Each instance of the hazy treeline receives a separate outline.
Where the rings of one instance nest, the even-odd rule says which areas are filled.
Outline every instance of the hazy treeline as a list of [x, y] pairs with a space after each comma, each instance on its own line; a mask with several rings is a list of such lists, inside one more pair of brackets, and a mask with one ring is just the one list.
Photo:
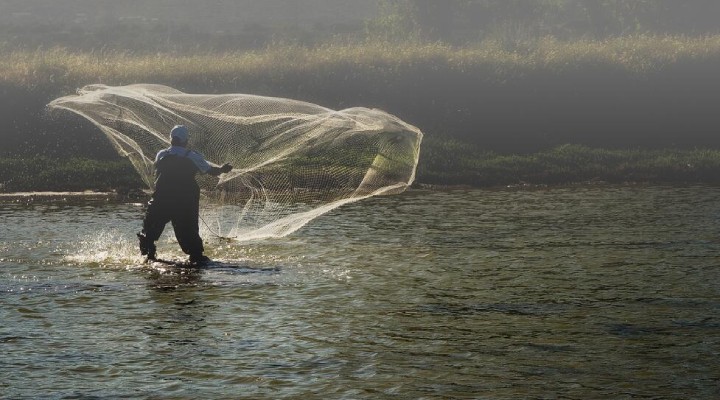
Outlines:
[[379, 17], [369, 22], [369, 33], [374, 32], [386, 38], [402, 38], [413, 37], [425, 40], [438, 40], [454, 44], [465, 44], [486, 39], [515, 41], [546, 36], [552, 36], [564, 40], [582, 38], [600, 39], [615, 36], [641, 34], [702, 35], [720, 33], [720, 2], [713, 0], [516, 0], [379, 0]]
[[307, 45], [314, 45], [338, 36], [355, 37], [362, 34], [366, 20], [374, 18], [377, 8], [374, 0], [347, 1], [327, 0], [207, 0], [200, 1], [168, 0], [139, 1], [135, 0], [0, 0], [0, 46], [29, 49], [58, 46], [88, 51], [106, 49], [140, 52], [199, 52], [256, 49], [278, 41]]
[[720, 2], [713, 0], [391, 0], [262, 0], [207, 0], [200, 2], [165, 0], [142, 2], [131, 0], [0, 0], [0, 46], [29, 49], [58, 46], [86, 50], [112, 49], [139, 52], [198, 52], [258, 49], [277, 42], [314, 46], [331, 41], [355, 42], [368, 40], [411, 41], [439, 41], [454, 45], [465, 45], [486, 40], [501, 40], [509, 43], [547, 36], [568, 40], [584, 38], [599, 39], [615, 36], [642, 34], [703, 35], [720, 33]]

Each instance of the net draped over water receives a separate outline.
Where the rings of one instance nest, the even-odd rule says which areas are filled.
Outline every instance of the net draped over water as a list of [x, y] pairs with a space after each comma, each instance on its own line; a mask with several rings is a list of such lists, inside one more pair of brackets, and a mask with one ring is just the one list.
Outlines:
[[242, 94], [187, 94], [166, 86], [145, 84], [114, 87], [97, 84], [83, 87], [77, 94], [56, 99], [49, 104], [50, 110], [67, 110], [88, 119], [106, 135], [120, 155], [129, 158], [149, 190], [153, 187], [156, 152], [169, 146], [169, 131], [177, 124], [187, 125], [190, 133], [189, 148], [199, 152], [213, 165], [233, 164], [234, 170], [217, 178], [203, 175], [197, 179], [202, 191], [201, 217], [210, 230], [221, 235], [242, 239], [283, 236], [295, 231], [314, 218], [344, 204], [377, 195], [401, 193], [414, 181], [422, 134], [419, 129], [381, 110], [358, 107], [337, 111], [302, 101]]

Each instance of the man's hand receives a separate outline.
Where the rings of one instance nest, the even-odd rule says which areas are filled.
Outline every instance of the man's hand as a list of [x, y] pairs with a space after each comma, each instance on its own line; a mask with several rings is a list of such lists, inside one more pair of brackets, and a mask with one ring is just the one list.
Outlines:
[[233, 168], [230, 164], [226, 163], [221, 167], [211, 167], [207, 172], [207, 174], [214, 176], [218, 176], [223, 173], [226, 173], [232, 170]]

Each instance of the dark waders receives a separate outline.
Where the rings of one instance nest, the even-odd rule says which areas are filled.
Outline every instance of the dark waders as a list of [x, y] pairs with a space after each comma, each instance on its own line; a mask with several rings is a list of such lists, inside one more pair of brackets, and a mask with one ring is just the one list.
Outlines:
[[171, 221], [177, 239], [183, 252], [190, 255], [191, 259], [202, 256], [204, 250], [198, 227], [200, 190], [195, 180], [195, 175], [199, 170], [189, 158], [173, 155], [169, 155], [157, 162], [157, 177], [155, 190], [149, 202], [143, 222], [143, 229], [139, 236], [141, 253], [150, 259], [154, 259], [156, 255], [155, 241], [159, 239], [167, 223]]

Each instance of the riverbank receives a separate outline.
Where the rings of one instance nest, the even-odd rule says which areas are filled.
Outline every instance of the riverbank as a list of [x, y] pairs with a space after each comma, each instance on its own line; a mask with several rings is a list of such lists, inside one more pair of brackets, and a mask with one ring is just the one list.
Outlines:
[[297, 99], [336, 109], [360, 106], [382, 109], [420, 128], [429, 137], [448, 137], [502, 154], [528, 154], [547, 150], [568, 143], [597, 148], [636, 148], [665, 149], [720, 148], [720, 123], [713, 105], [720, 104], [720, 81], [715, 76], [720, 66], [720, 35], [705, 37], [640, 36], [595, 40], [562, 41], [546, 38], [520, 43], [483, 42], [459, 48], [437, 43], [389, 43], [385, 42], [333, 43], [310, 48], [291, 45], [274, 45], [263, 50], [243, 52], [180, 54], [173, 53], [145, 54], [115, 51], [82, 52], [59, 48], [22, 51], [0, 50], [0, 98], [5, 106], [0, 111], [2, 147], [0, 157], [18, 154], [35, 156], [105, 158], [114, 152], [94, 126], [74, 116], [61, 115], [46, 116], [45, 105], [57, 97], [68, 95], [87, 84], [100, 83], [115, 85], [154, 83], [167, 85], [188, 93], [244, 93]]
[[[575, 145], [564, 145], [545, 151], [529, 154], [501, 154], [485, 151], [472, 145], [454, 140], [427, 139], [423, 144], [415, 185], [429, 187], [465, 186], [470, 187], [492, 187], [516, 185], [561, 185], [592, 182], [623, 183], [691, 183], [714, 184], [720, 183], [720, 151], [708, 149], [680, 150], [675, 149], [653, 150], [631, 149], [614, 150], [593, 148]], [[142, 182], [130, 163], [125, 159], [109, 160], [97, 160], [73, 158], [63, 160], [44, 157], [30, 158], [0, 158], [0, 192], [73, 191], [91, 191], [131, 193], [144, 189]]]
[[142, 181], [128, 160], [119, 158], [114, 160], [99, 160], [75, 157], [64, 159], [37, 156], [17, 158], [0, 157], [0, 193], [29, 192], [83, 192], [87, 191], [108, 192], [129, 192], [142, 187]]
[[248, 93], [305, 100], [334, 109], [360, 106], [380, 108], [420, 128], [425, 133], [416, 183], [426, 185], [489, 187], [522, 184], [561, 184], [592, 181], [623, 182], [671, 182], [714, 183], [720, 180], [720, 140], [716, 104], [720, 104], [720, 81], [714, 77], [720, 66], [720, 35], [705, 37], [640, 36], [566, 42], [546, 38], [524, 43], [483, 42], [473, 46], [459, 47], [429, 43], [335, 43], [311, 48], [277, 44], [264, 50], [238, 53], [136, 54], [129, 52], [79, 52], [60, 48], [25, 51], [0, 49], [0, 121], [5, 128], [0, 131], [0, 192], [47, 190], [129, 190], [143, 186], [131, 165], [119, 157], [96, 127], [74, 114], [47, 115], [45, 104], [88, 83], [119, 85], [143, 82], [165, 84], [189, 93]]
[[448, 141], [434, 143], [433, 139], [428, 139], [424, 145], [418, 170], [418, 183], [437, 185], [465, 185], [475, 187], [487, 187], [523, 184], [544, 185], [556, 185], [589, 182], [623, 183], [628, 182], [657, 183], [720, 183], [720, 151], [708, 149], [681, 150], [677, 149], [650, 150], [646, 149], [604, 149], [575, 145], [564, 145], [545, 151], [528, 154], [503, 154], [487, 152], [462, 142]]

